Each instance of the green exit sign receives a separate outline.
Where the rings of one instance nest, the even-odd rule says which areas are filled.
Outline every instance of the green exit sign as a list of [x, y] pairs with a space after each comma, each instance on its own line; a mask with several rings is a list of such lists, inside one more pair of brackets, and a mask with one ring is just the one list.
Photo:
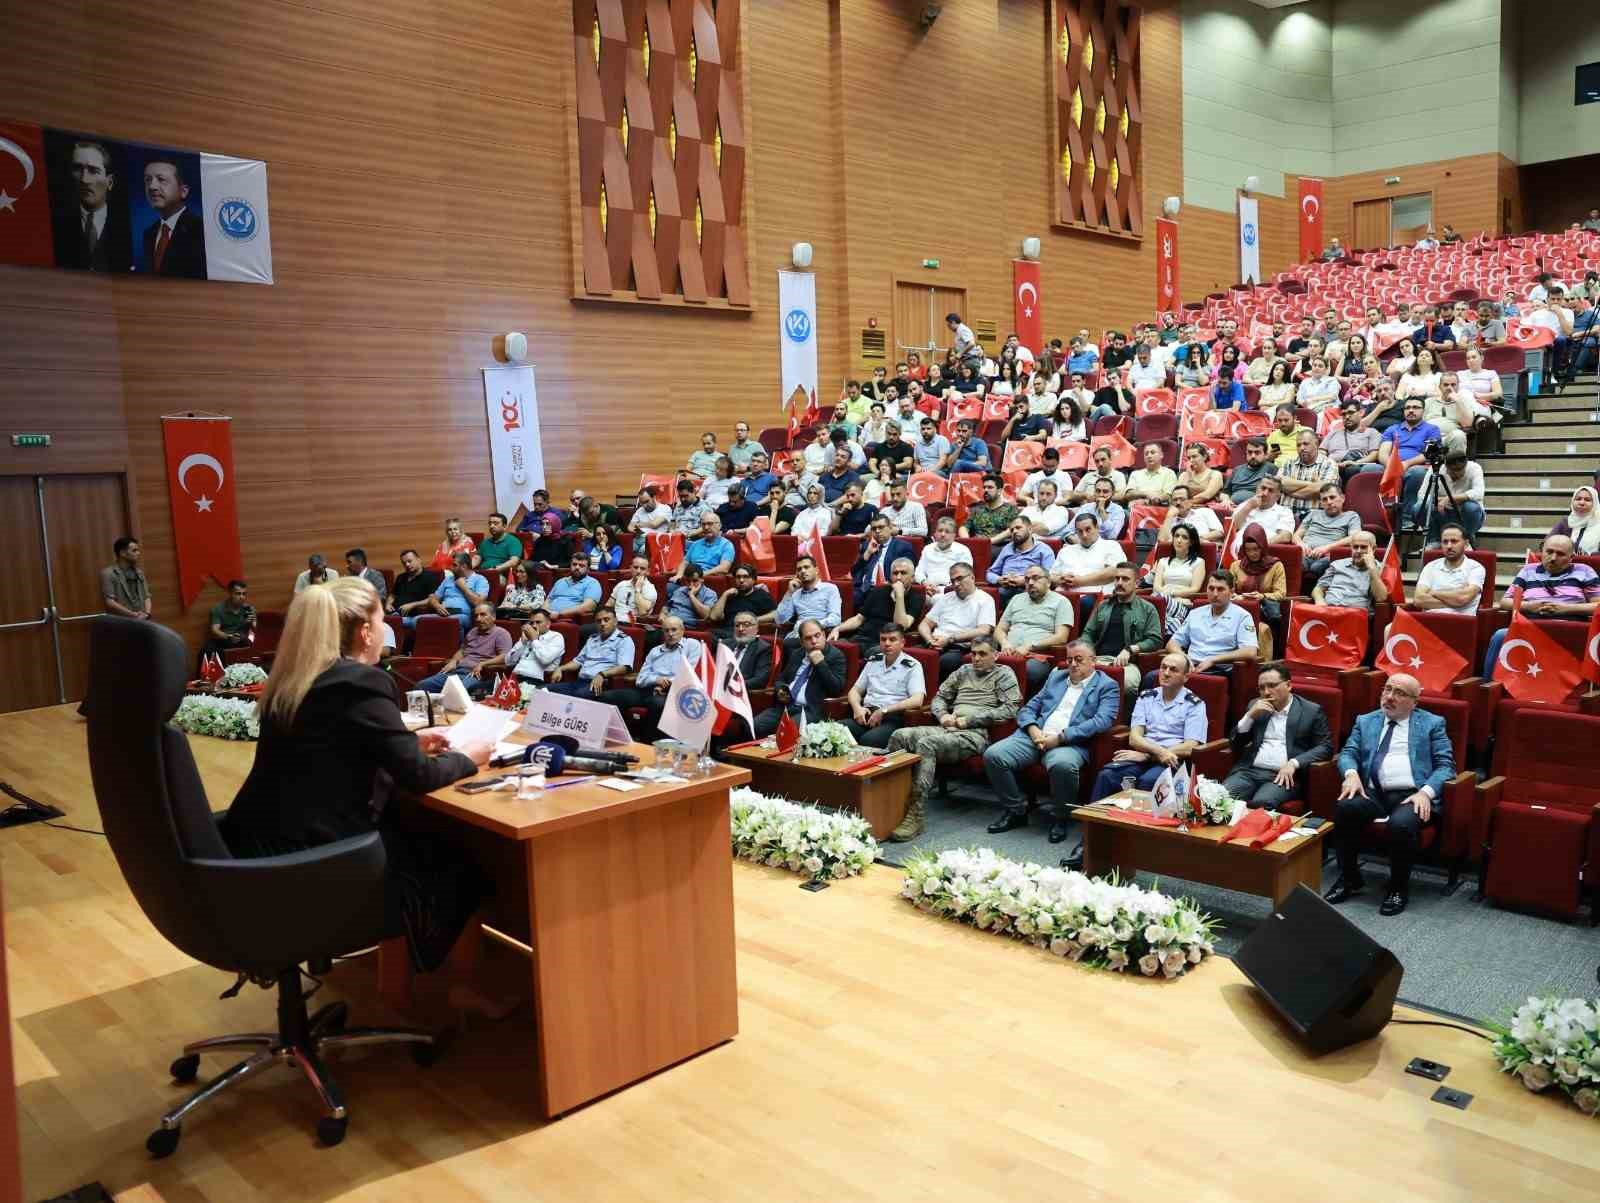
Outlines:
[[51, 435], [42, 433], [23, 433], [11, 435], [11, 442], [14, 447], [42, 447], [49, 446], [51, 442]]
[[925, 258], [922, 262], [922, 267], [929, 269], [938, 269], [940, 266], [940, 260], [933, 258]]

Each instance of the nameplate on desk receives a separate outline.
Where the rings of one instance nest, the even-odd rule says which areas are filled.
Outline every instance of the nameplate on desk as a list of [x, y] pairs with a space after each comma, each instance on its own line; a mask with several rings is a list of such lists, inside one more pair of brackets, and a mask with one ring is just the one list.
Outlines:
[[617, 707], [602, 702], [537, 690], [528, 702], [522, 730], [535, 740], [551, 734], [576, 738], [580, 747], [607, 747], [628, 745], [632, 739]]

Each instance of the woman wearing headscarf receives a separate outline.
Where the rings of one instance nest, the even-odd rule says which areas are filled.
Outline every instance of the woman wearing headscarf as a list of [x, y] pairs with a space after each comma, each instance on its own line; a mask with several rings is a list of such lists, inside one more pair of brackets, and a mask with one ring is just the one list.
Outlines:
[[1575, 490], [1572, 496], [1570, 513], [1558, 521], [1548, 533], [1556, 535], [1565, 535], [1572, 538], [1574, 555], [1600, 555], [1600, 493], [1593, 487], [1585, 485]]
[[1251, 523], [1245, 527], [1241, 538], [1238, 557], [1229, 568], [1237, 598], [1254, 600], [1259, 603], [1262, 620], [1257, 626], [1261, 660], [1272, 659], [1272, 637], [1269, 625], [1280, 618], [1282, 603], [1286, 597], [1286, 572], [1280, 559], [1269, 554], [1270, 544], [1264, 528], [1258, 523]]

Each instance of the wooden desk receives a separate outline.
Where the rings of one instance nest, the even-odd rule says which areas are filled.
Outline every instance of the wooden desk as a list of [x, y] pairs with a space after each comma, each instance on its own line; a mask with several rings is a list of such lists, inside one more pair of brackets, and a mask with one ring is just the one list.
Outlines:
[[[1117, 869], [1125, 878], [1140, 870], [1264, 896], [1279, 902], [1301, 883], [1321, 894], [1322, 844], [1334, 825], [1326, 823], [1312, 835], [1274, 842], [1261, 849], [1223, 842], [1228, 826], [1201, 826], [1181, 829], [1143, 824], [1111, 806], [1080, 807], [1073, 816], [1084, 824], [1084, 872], [1096, 877]], [[1148, 810], [1149, 794], [1139, 793], [1134, 804]]]
[[847, 757], [794, 760], [773, 749], [752, 746], [727, 751], [724, 757], [750, 770], [753, 789], [795, 801], [810, 801], [852, 809], [863, 815], [877, 840], [885, 840], [905, 817], [918, 754], [903, 751], [892, 753], [887, 761], [857, 775], [841, 772], [850, 763]]
[[[556, 1116], [733, 1038], [738, 1030], [729, 791], [751, 779], [745, 770], [720, 765], [712, 776], [679, 785], [649, 785], [625, 794], [592, 783], [562, 787], [525, 802], [502, 790], [466, 795], [453, 785], [424, 798], [425, 806], [446, 820], [450, 833], [470, 846], [496, 881], [493, 926], [530, 944], [537, 1033], [539, 1102], [546, 1117]], [[634, 744], [643, 765], [654, 762], [651, 748]]]

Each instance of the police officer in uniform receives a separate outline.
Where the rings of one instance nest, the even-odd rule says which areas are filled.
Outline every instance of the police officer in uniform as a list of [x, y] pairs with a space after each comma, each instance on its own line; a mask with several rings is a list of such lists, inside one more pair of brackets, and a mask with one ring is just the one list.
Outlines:
[[853, 717], [845, 724], [859, 744], [881, 749], [887, 748], [891, 737], [905, 723], [905, 712], [923, 706], [926, 696], [925, 679], [921, 663], [904, 652], [904, 629], [892, 621], [881, 628], [879, 634], [879, 652], [865, 663], [847, 698]]
[[1156, 687], [1140, 693], [1133, 710], [1128, 749], [1120, 751], [1098, 774], [1090, 800], [1095, 802], [1119, 791], [1124, 776], [1136, 776], [1138, 789], [1149, 790], [1165, 769], [1175, 769], [1207, 740], [1208, 722], [1204, 701], [1185, 686], [1190, 668], [1186, 655], [1175, 651], [1163, 656]]

